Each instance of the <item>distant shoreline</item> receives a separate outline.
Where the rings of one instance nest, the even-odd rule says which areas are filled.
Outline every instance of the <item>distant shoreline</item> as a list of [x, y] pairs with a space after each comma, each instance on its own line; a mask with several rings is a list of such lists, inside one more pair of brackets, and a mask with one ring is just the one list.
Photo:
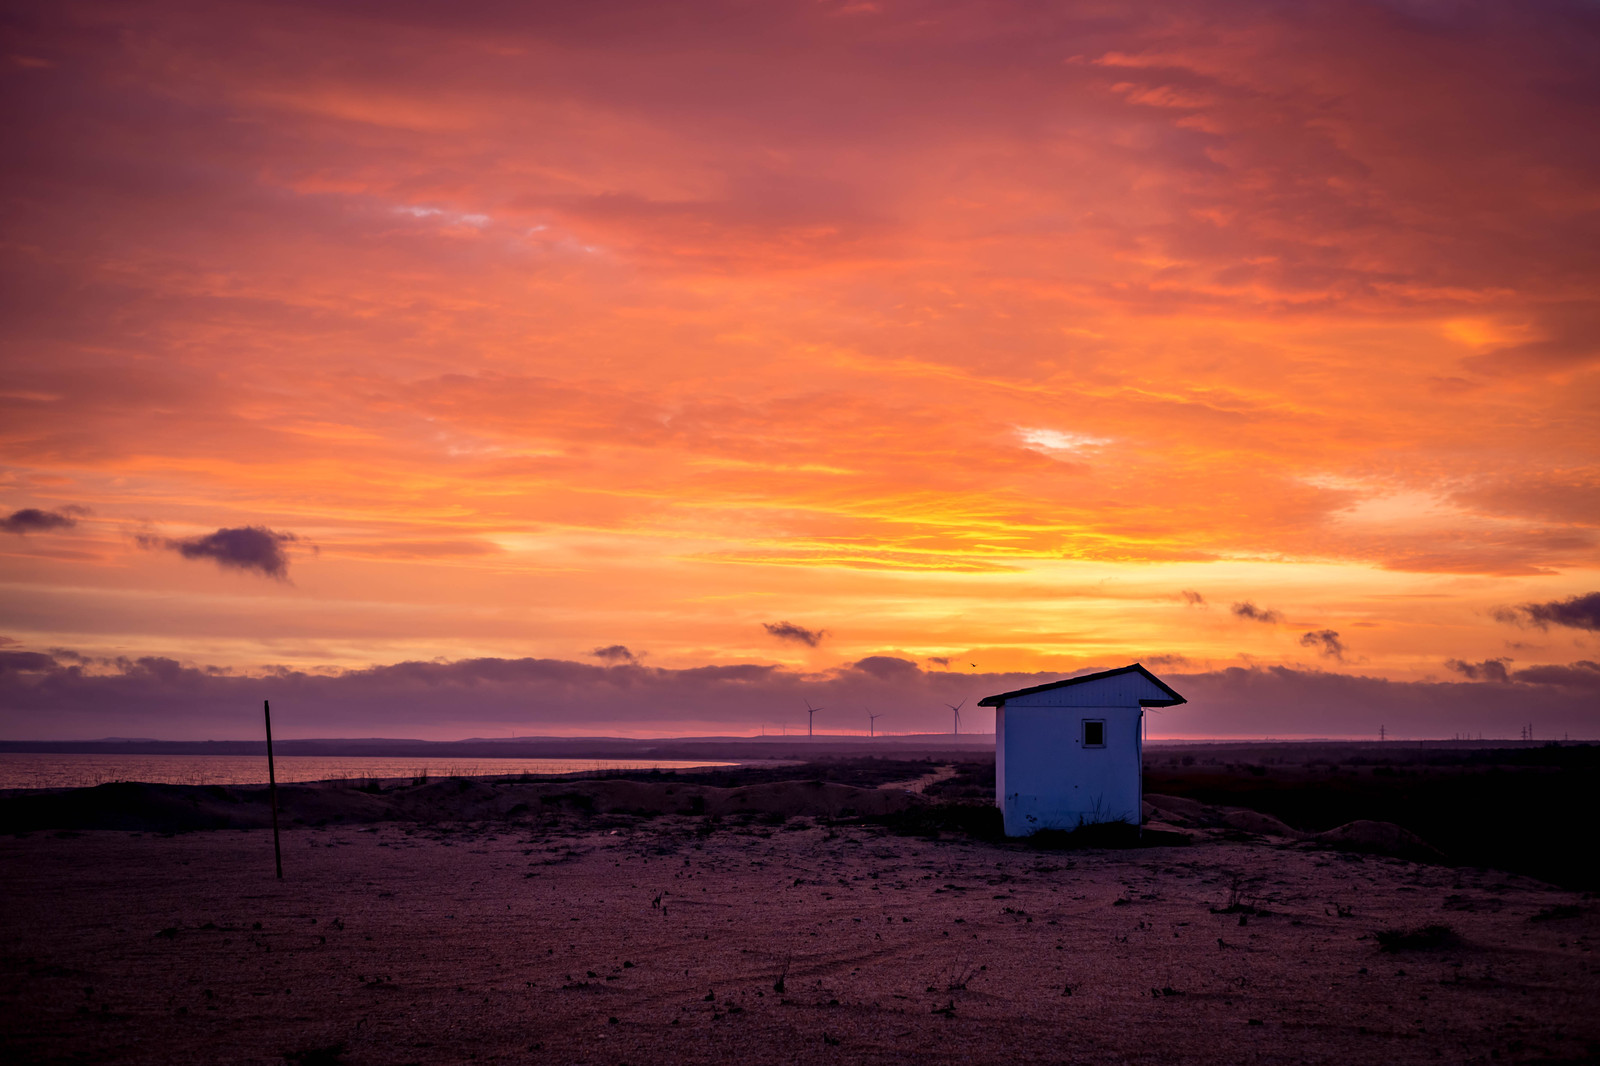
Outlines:
[[[398, 738], [302, 739], [274, 739], [274, 752], [280, 756], [460, 758], [646, 758], [787, 759], [792, 753], [805, 755], [893, 753], [896, 758], [917, 757], [927, 754], [960, 756], [993, 749], [993, 734], [929, 735], [868, 738], [852, 736], [693, 737], [654, 739], [599, 737], [542, 737], [429, 741]], [[0, 753], [154, 755], [266, 755], [264, 740], [189, 741], [112, 739], [84, 741], [0, 741]]]
[[[931, 734], [871, 738], [845, 735], [739, 737], [721, 736], [643, 739], [615, 737], [539, 737], [434, 741], [399, 738], [330, 738], [276, 739], [273, 749], [279, 756], [364, 757], [455, 759], [492, 758], [618, 758], [750, 760], [883, 755], [898, 758], [960, 758], [993, 752], [993, 733]], [[1147, 750], [1291, 749], [1301, 753], [1320, 747], [1382, 751], [1424, 748], [1453, 750], [1534, 749], [1553, 744], [1578, 746], [1600, 742], [1588, 739], [1467, 739], [1216, 738], [1146, 741]], [[0, 740], [0, 753], [223, 756], [266, 756], [263, 740], [224, 740], [190, 741], [108, 738], [96, 740]]]

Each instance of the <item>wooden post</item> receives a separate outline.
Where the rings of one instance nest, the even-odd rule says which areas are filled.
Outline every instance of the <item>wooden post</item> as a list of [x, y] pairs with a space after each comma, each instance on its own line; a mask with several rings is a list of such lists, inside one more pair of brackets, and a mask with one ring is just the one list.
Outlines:
[[282, 881], [283, 877], [279, 831], [279, 822], [270, 718], [270, 702], [263, 700], [269, 770], [269, 786], [272, 820], [276, 873], [277, 879]]

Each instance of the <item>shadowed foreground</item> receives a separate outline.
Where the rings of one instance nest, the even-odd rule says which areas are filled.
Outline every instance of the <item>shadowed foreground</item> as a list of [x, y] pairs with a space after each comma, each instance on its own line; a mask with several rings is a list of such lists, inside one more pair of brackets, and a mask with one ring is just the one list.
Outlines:
[[293, 829], [284, 835], [286, 882], [273, 881], [270, 834], [236, 829], [170, 836], [104, 831], [0, 839], [0, 1025], [6, 1062], [756, 1062], [1287, 1062], [1586, 1061], [1600, 1054], [1592, 947], [1600, 924], [1582, 897], [1518, 877], [1323, 850], [1274, 838], [1122, 851], [1040, 853], [1019, 845], [906, 838], [872, 825], [835, 826], [776, 814], [713, 818], [544, 811], [531, 821], [470, 825], [397, 823]]

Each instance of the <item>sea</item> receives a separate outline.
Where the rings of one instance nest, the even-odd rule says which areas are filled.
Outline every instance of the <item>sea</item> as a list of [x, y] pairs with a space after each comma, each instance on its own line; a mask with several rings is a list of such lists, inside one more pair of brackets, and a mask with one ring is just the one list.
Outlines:
[[[189, 785], [266, 785], [269, 776], [266, 759], [260, 756], [204, 755], [152, 755], [0, 753], [0, 790], [87, 787], [113, 782], [136, 782]], [[703, 761], [563, 758], [499, 758], [441, 759], [378, 757], [278, 756], [274, 763], [277, 782], [335, 782], [361, 784], [373, 781], [416, 781], [458, 776], [547, 775], [626, 770], [676, 770], [737, 765], [729, 762]]]

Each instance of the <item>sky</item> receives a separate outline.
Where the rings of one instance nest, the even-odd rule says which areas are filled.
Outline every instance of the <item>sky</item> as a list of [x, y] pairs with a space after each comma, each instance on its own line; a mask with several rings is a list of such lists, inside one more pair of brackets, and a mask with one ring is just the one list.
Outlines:
[[252, 736], [264, 692], [289, 736], [749, 733], [799, 727], [812, 700], [819, 730], [906, 732], [950, 727], [947, 703], [1140, 660], [1191, 699], [1152, 722], [1152, 736], [1503, 736], [1600, 736], [1600, 44], [1600, 9], [1589, 3], [988, 3], [806, 0], [666, 4], [17, 2], [0, 14], [0, 85], [10, 128], [0, 166], [0, 738]]

